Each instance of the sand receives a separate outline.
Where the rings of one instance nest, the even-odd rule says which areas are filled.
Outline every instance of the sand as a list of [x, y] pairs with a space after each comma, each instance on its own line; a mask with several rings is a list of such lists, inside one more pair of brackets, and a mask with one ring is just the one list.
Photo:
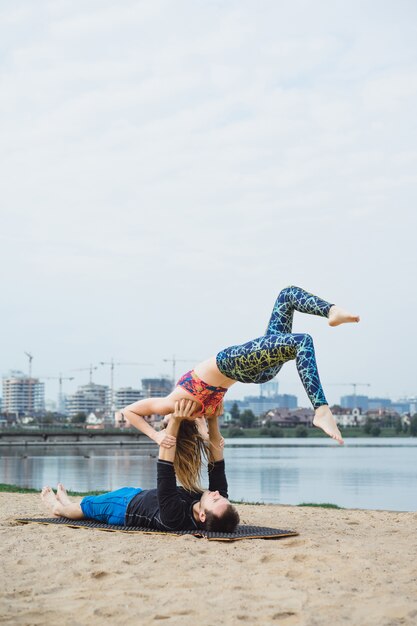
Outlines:
[[281, 626], [354, 624], [361, 626], [417, 625], [417, 513], [324, 509], [269, 505], [239, 505], [243, 523], [296, 529], [300, 536], [277, 540], [244, 540], [232, 543], [210, 542], [188, 536], [180, 537], [114, 533], [54, 526], [16, 525], [13, 520], [19, 516], [46, 516], [38, 495], [0, 493], [1, 570], [0, 603], [0, 623], [18, 625], [148, 625], [163, 624], [210, 626], [217, 624], [277, 624]]

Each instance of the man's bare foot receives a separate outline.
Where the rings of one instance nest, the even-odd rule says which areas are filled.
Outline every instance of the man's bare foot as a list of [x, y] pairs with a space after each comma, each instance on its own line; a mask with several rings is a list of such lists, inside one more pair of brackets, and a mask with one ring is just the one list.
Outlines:
[[313, 419], [313, 425], [317, 427], [322, 429], [326, 434], [337, 441], [341, 444], [345, 443], [344, 442], [341, 433], [337, 425], [334, 417], [329, 409], [328, 405], [324, 405], [316, 409], [315, 415]]
[[333, 327], [345, 323], [359, 322], [361, 318], [357, 315], [354, 315], [335, 305], [330, 308], [328, 316], [328, 321], [329, 325]]
[[56, 508], [59, 503], [53, 491], [50, 486], [44, 486], [41, 492], [41, 497], [42, 501], [48, 509], [51, 514], [56, 517], [59, 517], [59, 515], [55, 513]]
[[71, 504], [71, 502], [67, 494], [67, 492], [65, 488], [62, 483], [58, 483], [57, 487], [56, 496], [56, 497], [61, 504], [66, 505]]

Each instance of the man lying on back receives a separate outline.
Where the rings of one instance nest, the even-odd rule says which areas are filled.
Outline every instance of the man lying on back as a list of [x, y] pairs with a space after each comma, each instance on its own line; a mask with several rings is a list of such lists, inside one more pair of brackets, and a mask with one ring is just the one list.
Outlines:
[[[137, 526], [159, 530], [193, 530], [202, 529], [220, 532], [233, 532], [239, 522], [238, 512], [230, 503], [228, 498], [223, 451], [217, 417], [211, 417], [208, 421], [209, 443], [213, 461], [208, 467], [209, 489], [201, 493], [188, 491], [176, 485], [176, 478], [173, 464], [176, 450], [176, 444], [170, 448], [160, 447], [157, 465], [157, 489], [143, 490], [139, 488], [127, 487], [101, 495], [84, 497], [80, 504], [72, 503], [69, 499], [64, 486], [58, 483], [56, 496], [50, 487], [44, 487], [41, 493], [42, 500], [54, 516], [72, 519], [91, 519], [112, 525]], [[190, 419], [196, 408], [196, 402], [183, 399], [175, 404], [175, 412], [170, 418], [167, 428], [167, 434], [177, 437], [180, 424], [183, 419]]]

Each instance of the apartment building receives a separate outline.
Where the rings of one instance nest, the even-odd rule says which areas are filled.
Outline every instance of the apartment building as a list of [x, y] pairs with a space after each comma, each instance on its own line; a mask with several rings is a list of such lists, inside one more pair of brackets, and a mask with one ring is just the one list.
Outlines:
[[45, 384], [36, 378], [30, 377], [19, 371], [12, 371], [10, 374], [3, 377], [2, 388], [3, 388], [2, 411], [5, 413], [31, 414], [45, 410]]

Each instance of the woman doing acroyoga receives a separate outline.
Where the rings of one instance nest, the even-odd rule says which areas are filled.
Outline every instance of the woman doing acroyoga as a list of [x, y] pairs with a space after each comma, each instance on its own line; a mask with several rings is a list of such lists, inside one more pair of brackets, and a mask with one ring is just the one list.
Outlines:
[[286, 361], [295, 360], [299, 375], [308, 396], [315, 411], [313, 424], [341, 444], [343, 439], [331, 412], [320, 382], [315, 356], [313, 341], [310, 335], [302, 333], [292, 333], [293, 311], [315, 315], [327, 318], [330, 326], [337, 326], [343, 323], [358, 322], [360, 318], [296, 286], [289, 286], [281, 291], [276, 300], [265, 334], [248, 342], [223, 349], [218, 354], [199, 364], [181, 377], [172, 393], [163, 398], [152, 398], [141, 400], [123, 409], [123, 413], [129, 422], [160, 445], [168, 448], [175, 443], [175, 439], [163, 431], [157, 432], [142, 417], [153, 414], [168, 415], [174, 411], [175, 401], [191, 397], [199, 403], [199, 410], [193, 415], [192, 419], [213, 415], [221, 403], [226, 392], [236, 382], [261, 384], [273, 379], [278, 373]]

